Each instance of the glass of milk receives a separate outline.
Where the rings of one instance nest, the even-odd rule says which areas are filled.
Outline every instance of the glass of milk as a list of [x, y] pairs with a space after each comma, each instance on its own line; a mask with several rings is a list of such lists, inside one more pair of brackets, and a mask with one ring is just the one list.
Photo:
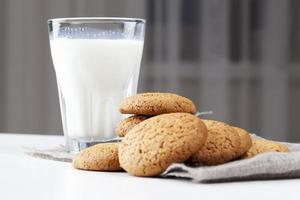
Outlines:
[[115, 127], [122, 117], [118, 110], [121, 99], [136, 93], [144, 40], [145, 28], [145, 20], [141, 19], [127, 18], [98, 18], [60, 18], [48, 20], [50, 44], [52, 57], [56, 74], [59, 96], [63, 128], [64, 133], [67, 142], [67, 146], [70, 151], [77, 151], [94, 144], [107, 141], [116, 137], [115, 132]]

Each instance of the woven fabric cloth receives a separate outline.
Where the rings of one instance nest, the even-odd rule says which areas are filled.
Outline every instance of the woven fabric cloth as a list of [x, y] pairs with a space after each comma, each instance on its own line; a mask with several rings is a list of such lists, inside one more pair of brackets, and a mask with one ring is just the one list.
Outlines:
[[[219, 182], [238, 181], [253, 180], [276, 179], [296, 178], [300, 177], [300, 144], [292, 143], [282, 143], [287, 145], [290, 151], [289, 153], [280, 153], [270, 152], [261, 154], [249, 159], [238, 160], [221, 165], [213, 166], [191, 167], [181, 164], [172, 164], [165, 172], [161, 174], [161, 178], [171, 178], [184, 179], [196, 182], [208, 183]], [[32, 156], [41, 158], [67, 162], [71, 162], [74, 155], [66, 152], [66, 148], [62, 146], [54, 149], [42, 150], [31, 148], [26, 148], [26, 153]], [[258, 136], [252, 135], [254, 139]]]

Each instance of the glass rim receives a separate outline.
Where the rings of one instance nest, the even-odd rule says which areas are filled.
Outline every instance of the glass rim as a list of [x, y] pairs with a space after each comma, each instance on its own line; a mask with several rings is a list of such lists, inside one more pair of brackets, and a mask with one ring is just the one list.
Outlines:
[[146, 23], [146, 20], [141, 18], [135, 18], [117, 17], [70, 17], [68, 18], [56, 18], [48, 19], [47, 22], [50, 23], [60, 23], [64, 22], [77, 23], [83, 22], [90, 23], [107, 22], [131, 22]]

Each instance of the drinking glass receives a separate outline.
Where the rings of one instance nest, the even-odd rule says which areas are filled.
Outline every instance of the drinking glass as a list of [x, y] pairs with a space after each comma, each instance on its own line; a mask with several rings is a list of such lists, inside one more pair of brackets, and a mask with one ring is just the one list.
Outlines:
[[48, 20], [49, 33], [51, 53], [56, 75], [64, 135], [66, 139], [66, 143], [69, 151], [78, 151], [94, 144], [107, 141], [116, 137], [114, 130], [117, 123], [123, 118], [118, 109], [121, 100], [126, 97], [136, 93], [144, 40], [145, 28], [145, 20], [132, 18], [106, 18], [99, 17], [95, 18], [60, 18]]

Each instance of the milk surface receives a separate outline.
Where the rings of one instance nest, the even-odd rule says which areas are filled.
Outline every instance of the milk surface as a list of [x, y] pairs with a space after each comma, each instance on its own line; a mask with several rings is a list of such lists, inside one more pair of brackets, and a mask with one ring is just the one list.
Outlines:
[[67, 137], [77, 139], [87, 140], [108, 139], [114, 137], [114, 130], [115, 126], [122, 118], [118, 111], [118, 107], [121, 99], [136, 92], [140, 63], [142, 55], [143, 45], [143, 41], [131, 40], [89, 39], [71, 39], [63, 38], [50, 41], [51, 51], [52, 56], [56, 73], [59, 91], [64, 133]]

